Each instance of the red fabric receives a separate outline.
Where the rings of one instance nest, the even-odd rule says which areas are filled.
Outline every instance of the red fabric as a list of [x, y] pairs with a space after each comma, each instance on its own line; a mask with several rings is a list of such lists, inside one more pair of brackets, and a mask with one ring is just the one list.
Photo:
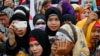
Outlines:
[[32, 42], [37, 40], [33, 37], [30, 37], [29, 40], [29, 42]]
[[81, 4], [81, 0], [79, 0], [78, 4], [79, 3], [80, 6]]
[[19, 0], [19, 4], [17, 5], [20, 5], [26, 1], [27, 0]]
[[100, 28], [100, 22], [97, 21], [94, 25], [93, 27], [95, 28], [98, 27]]
[[94, 49], [92, 47], [88, 47], [90, 52], [91, 51]]
[[100, 0], [96, 0], [97, 6], [100, 6]]

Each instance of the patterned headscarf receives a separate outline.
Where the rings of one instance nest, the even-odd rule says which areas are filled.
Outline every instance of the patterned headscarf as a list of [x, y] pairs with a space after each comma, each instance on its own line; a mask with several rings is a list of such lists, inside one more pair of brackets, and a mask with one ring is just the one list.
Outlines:
[[[62, 26], [61, 27], [58, 31], [59, 32], [60, 32], [64, 33], [67, 37], [64, 38], [66, 39], [74, 43], [75, 44], [72, 50], [72, 54], [74, 54], [71, 56], [89, 56], [89, 52], [86, 42], [85, 37], [82, 30], [74, 25], [66, 24]], [[69, 39], [70, 39], [71, 40], [69, 40]], [[77, 52], [76, 53], [76, 51], [77, 51]]]

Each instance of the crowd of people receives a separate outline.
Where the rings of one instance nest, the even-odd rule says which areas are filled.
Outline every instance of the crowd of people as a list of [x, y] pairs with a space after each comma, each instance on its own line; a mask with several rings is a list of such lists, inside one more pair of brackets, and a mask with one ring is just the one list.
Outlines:
[[33, 23], [32, 24], [34, 27], [34, 29], [31, 29], [30, 21], [30, 4], [22, 3], [20, 1], [18, 5], [14, 5], [15, 1], [16, 0], [2, 0], [4, 1], [0, 1], [0, 56], [100, 56], [100, 17], [100, 5], [99, 0], [39, 0], [42, 3], [37, 3], [38, 0], [36, 0], [34, 1], [34, 5], [35, 15], [32, 19]]

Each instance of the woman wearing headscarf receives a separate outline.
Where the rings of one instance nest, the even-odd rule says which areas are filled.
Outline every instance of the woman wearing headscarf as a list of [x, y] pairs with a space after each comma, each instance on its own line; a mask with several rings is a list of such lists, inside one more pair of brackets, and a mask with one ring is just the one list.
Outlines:
[[21, 5], [15, 8], [14, 9], [14, 14], [19, 13], [20, 13], [24, 14], [27, 18], [28, 20], [29, 16], [29, 7], [24, 5]]
[[85, 8], [81, 8], [79, 12], [79, 20], [81, 20], [85, 18], [89, 17], [89, 15], [91, 12], [91, 8], [87, 7]]
[[[89, 52], [86, 42], [85, 37], [81, 29], [72, 24], [66, 24], [62, 26], [61, 26], [59, 30], [57, 31], [55, 40], [53, 44], [52, 43], [51, 51], [52, 49], [51, 54], [53, 52], [54, 55], [65, 56], [89, 56]], [[63, 40], [63, 41], [60, 40], [64, 39]]]
[[66, 14], [70, 14], [74, 16], [75, 16], [75, 12], [74, 9], [71, 4], [67, 2], [64, 0], [62, 0], [58, 6], [58, 7], [62, 13], [62, 15]]
[[86, 37], [87, 29], [89, 25], [90, 24], [94, 21], [98, 19], [98, 15], [94, 12], [90, 12], [88, 17], [81, 20], [82, 21], [77, 22], [77, 24], [76, 25], [83, 30], [83, 31]]
[[40, 13], [45, 14], [45, 12], [48, 8], [52, 7], [51, 1], [47, 0], [43, 2], [42, 5], [40, 9]]
[[79, 4], [72, 4], [73, 7], [75, 11], [76, 21], [79, 21], [80, 19], [80, 13], [79, 12], [81, 8]]
[[[100, 44], [100, 31], [99, 33], [100, 29], [100, 20], [99, 19], [91, 23], [88, 27], [86, 37], [88, 47], [90, 51], [91, 55], [94, 55], [98, 46], [98, 43], [100, 46], [99, 42]], [[95, 49], [94, 50], [94, 48], [95, 48]]]
[[70, 23], [75, 25], [76, 24], [76, 20], [75, 17], [69, 14], [66, 14], [62, 16], [62, 20], [63, 24], [69, 23], [68, 24]]
[[46, 25], [45, 20], [45, 16], [42, 14], [37, 14], [34, 16], [33, 23], [35, 29], [40, 29], [45, 30]]
[[82, 0], [81, 3], [82, 8], [87, 6], [93, 10], [93, 11], [97, 11], [97, 8], [95, 0]]
[[[50, 56], [51, 48], [51, 47], [48, 36], [46, 35], [45, 31], [43, 31], [40, 29], [35, 29], [31, 31], [29, 37], [29, 42], [30, 50], [32, 54], [32, 56]], [[30, 54], [30, 56], [31, 56], [31, 55]]]
[[58, 8], [52, 7], [48, 9], [45, 14], [46, 20], [45, 18], [46, 23], [46, 27], [45, 31], [49, 37], [49, 39], [53, 40], [52, 39], [54, 38], [57, 31], [60, 27], [62, 25], [61, 14], [60, 10]]
[[6, 42], [6, 53], [9, 55], [16, 56], [20, 54], [21, 52], [23, 54], [28, 53], [29, 44], [28, 43], [29, 32], [30, 32], [29, 22], [26, 16], [22, 14], [14, 14], [11, 19], [9, 25], [10, 23], [9, 30], [9, 34], [8, 32], [9, 36], [9, 37], [7, 41]]

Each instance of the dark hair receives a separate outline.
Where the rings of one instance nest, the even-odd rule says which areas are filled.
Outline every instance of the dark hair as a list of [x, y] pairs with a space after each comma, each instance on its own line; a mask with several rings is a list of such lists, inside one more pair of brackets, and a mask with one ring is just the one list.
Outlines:
[[97, 11], [96, 13], [98, 16], [99, 19], [100, 17], [100, 11]]
[[0, 16], [5, 16], [3, 15], [8, 16], [5, 12], [1, 11], [0, 12]]
[[49, 3], [48, 1], [44, 1], [41, 8], [42, 8]]

